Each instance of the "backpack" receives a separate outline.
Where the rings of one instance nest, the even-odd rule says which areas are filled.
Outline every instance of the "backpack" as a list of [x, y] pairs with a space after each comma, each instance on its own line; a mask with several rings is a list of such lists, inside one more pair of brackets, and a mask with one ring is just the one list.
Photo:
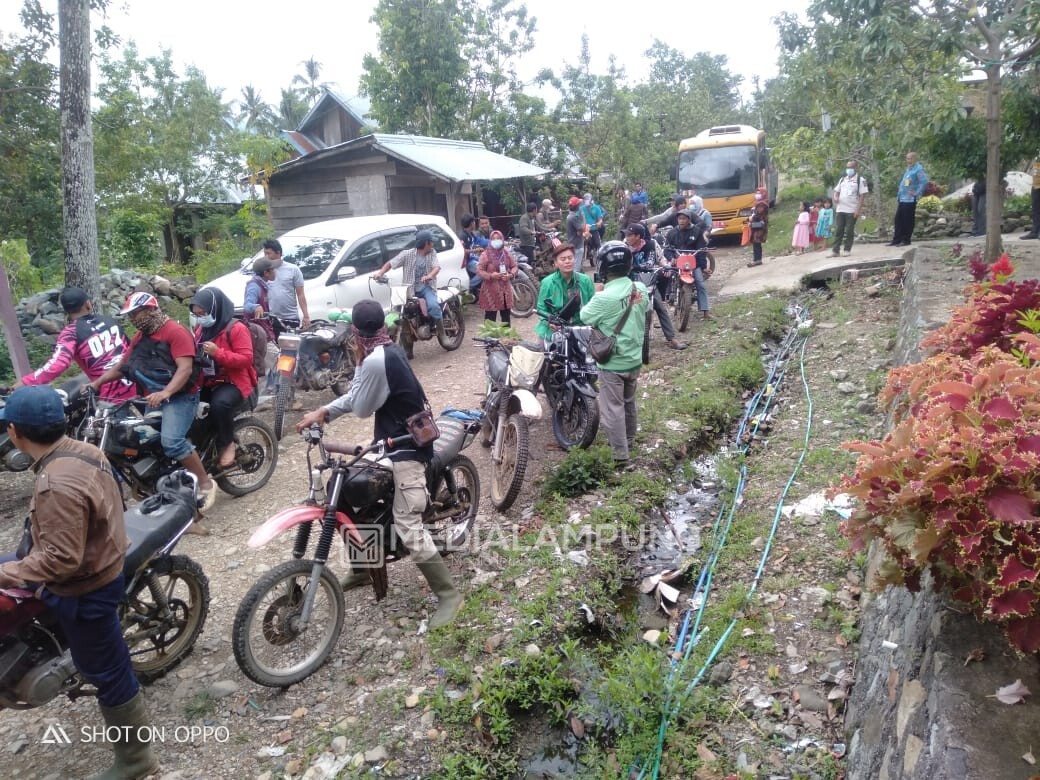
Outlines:
[[267, 371], [265, 363], [268, 340], [267, 334], [263, 327], [253, 320], [234, 318], [228, 326], [228, 332], [236, 321], [241, 322], [247, 327], [251, 339], [253, 351], [253, 367], [255, 374], [254, 383], [261, 377], [266, 375]]
[[[162, 391], [176, 372], [176, 362], [172, 356], [169, 343], [155, 340], [150, 336], [142, 336], [131, 352], [122, 367], [122, 371], [127, 378], [135, 383], [147, 394]], [[196, 386], [202, 371], [201, 347], [196, 352], [192, 362], [192, 369], [188, 381], [180, 392], [190, 390]]]

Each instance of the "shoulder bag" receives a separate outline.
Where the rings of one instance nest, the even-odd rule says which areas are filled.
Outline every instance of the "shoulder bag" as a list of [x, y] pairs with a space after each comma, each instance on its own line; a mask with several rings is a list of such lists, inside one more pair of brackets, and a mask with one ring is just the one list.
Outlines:
[[612, 334], [608, 335], [597, 328], [592, 328], [588, 346], [589, 352], [597, 363], [601, 364], [608, 361], [616, 348], [617, 337], [624, 325], [630, 313], [638, 292], [634, 286], [628, 299], [625, 309]]
[[423, 395], [424, 410], [412, 415], [405, 420], [405, 426], [417, 446], [428, 446], [440, 437], [440, 433], [429, 402], [424, 392]]

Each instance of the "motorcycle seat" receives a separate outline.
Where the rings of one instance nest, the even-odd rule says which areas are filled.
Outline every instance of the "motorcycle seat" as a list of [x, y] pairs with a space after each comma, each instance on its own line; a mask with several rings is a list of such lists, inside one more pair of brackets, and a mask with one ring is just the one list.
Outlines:
[[434, 456], [429, 468], [429, 474], [436, 474], [444, 466], [449, 463], [462, 451], [465, 441], [469, 424], [453, 417], [442, 415], [437, 418], [437, 425], [441, 435], [433, 443]]
[[131, 578], [155, 553], [166, 545], [191, 523], [196, 511], [194, 492], [189, 486], [162, 490], [125, 512], [125, 525], [130, 544], [126, 553], [124, 565], [124, 577]]

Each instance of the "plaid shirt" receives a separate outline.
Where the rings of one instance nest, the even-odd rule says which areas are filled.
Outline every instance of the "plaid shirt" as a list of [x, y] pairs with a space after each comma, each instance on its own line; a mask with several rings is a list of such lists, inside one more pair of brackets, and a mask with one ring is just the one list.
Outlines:
[[411, 294], [417, 284], [421, 286], [420, 278], [428, 273], [435, 267], [440, 267], [435, 249], [425, 256], [420, 256], [416, 247], [402, 251], [390, 260], [391, 268], [403, 267], [402, 278], [403, 282], [409, 285]]

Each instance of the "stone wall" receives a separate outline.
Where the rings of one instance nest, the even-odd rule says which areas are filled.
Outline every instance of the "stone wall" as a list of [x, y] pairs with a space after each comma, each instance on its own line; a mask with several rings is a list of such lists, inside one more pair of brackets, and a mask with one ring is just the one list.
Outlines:
[[[101, 299], [95, 303], [97, 309], [107, 314], [120, 310], [130, 292], [144, 291], [154, 293], [162, 306], [175, 301], [185, 304], [193, 297], [198, 287], [193, 276], [185, 276], [169, 279], [156, 275], [142, 274], [138, 272], [114, 269], [101, 277]], [[16, 306], [19, 325], [24, 335], [54, 345], [57, 336], [65, 325], [65, 314], [59, 303], [60, 288], [52, 288], [22, 299]]]
[[[1035, 658], [1025, 658], [1014, 652], [1001, 632], [951, 609], [927, 582], [921, 594], [891, 587], [875, 597], [864, 595], [862, 635], [846, 720], [849, 741], [848, 780], [957, 780], [1026, 780], [1038, 772], [1021, 758], [1031, 750], [1040, 756], [1040, 666]], [[899, 363], [919, 360], [917, 345], [923, 332], [947, 320], [951, 306], [962, 300], [961, 291], [970, 280], [965, 272], [941, 261], [938, 250], [922, 247], [907, 253], [904, 302], [897, 345]], [[1023, 705], [1007, 706], [990, 697], [999, 687], [1021, 679], [1035, 694]], [[1040, 251], [1013, 246], [1018, 279], [1040, 276]], [[977, 649], [983, 653], [982, 661], [965, 662]], [[875, 550], [867, 566], [870, 571], [878, 558]]]

